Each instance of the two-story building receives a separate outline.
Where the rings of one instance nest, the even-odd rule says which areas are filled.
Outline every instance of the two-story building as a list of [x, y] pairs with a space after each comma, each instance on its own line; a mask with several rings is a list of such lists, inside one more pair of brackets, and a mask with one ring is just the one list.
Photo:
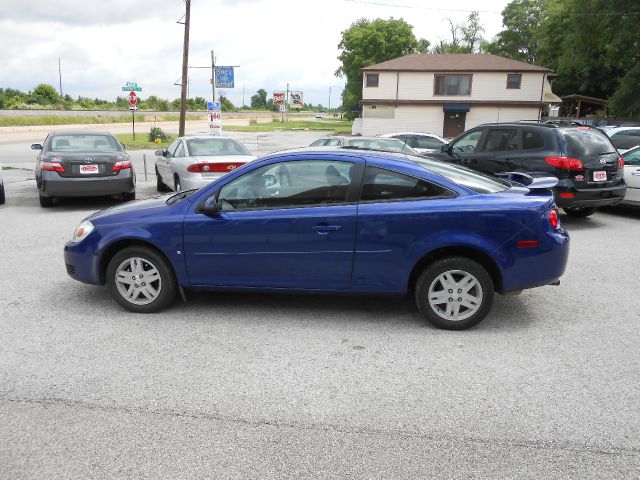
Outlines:
[[447, 137], [454, 137], [465, 130], [484, 123], [539, 119], [544, 105], [562, 101], [551, 92], [549, 79], [554, 73], [546, 68], [489, 54], [411, 54], [361, 69], [363, 73], [362, 134], [368, 136], [397, 131], [416, 131], [433, 133]]

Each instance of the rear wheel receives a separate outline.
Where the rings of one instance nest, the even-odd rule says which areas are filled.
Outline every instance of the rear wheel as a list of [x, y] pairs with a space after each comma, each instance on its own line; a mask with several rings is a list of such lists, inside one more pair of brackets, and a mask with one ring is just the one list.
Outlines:
[[53, 204], [53, 198], [51, 197], [47, 197], [40, 195], [39, 198], [40, 206], [44, 208], [51, 207]]
[[574, 207], [563, 208], [566, 214], [572, 217], [579, 218], [584, 218], [589, 216], [593, 214], [597, 211], [597, 207], [588, 207], [584, 208]]
[[181, 184], [180, 179], [178, 175], [175, 175], [174, 178], [174, 191], [176, 192], [180, 192], [181, 190]]
[[5, 203], [5, 192], [3, 183], [0, 183], [0, 205]]
[[168, 191], [168, 187], [163, 183], [162, 179], [156, 167], [155, 171], [157, 182], [157, 183], [156, 187], [158, 192], [166, 192]]
[[136, 195], [135, 190], [134, 192], [126, 193], [125, 192], [122, 196], [123, 203], [124, 202], [132, 201], [136, 199]]
[[451, 257], [438, 260], [423, 270], [416, 283], [415, 296], [418, 307], [423, 316], [430, 322], [440, 328], [452, 330], [460, 330], [472, 327], [484, 319], [489, 312], [493, 303], [494, 289], [493, 281], [485, 268], [473, 260], [463, 257]]
[[122, 306], [131, 311], [139, 313], [151, 313], [159, 311], [169, 305], [177, 295], [177, 283], [171, 265], [156, 251], [147, 247], [128, 247], [117, 253], [109, 262], [106, 273], [107, 284], [112, 297]]

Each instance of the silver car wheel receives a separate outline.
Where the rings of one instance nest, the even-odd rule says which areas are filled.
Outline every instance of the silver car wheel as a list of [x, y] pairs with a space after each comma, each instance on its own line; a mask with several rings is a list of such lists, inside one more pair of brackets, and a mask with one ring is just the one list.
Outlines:
[[161, 291], [162, 285], [160, 274], [156, 267], [149, 260], [139, 257], [131, 257], [123, 261], [116, 270], [115, 276], [115, 280], [118, 292], [127, 301], [135, 305], [146, 305], [152, 302], [157, 298]]
[[442, 318], [451, 321], [462, 321], [474, 315], [480, 308], [483, 302], [483, 292], [480, 283], [475, 276], [467, 272], [460, 270], [451, 270], [443, 273], [436, 278], [431, 284], [429, 288], [428, 297], [429, 304], [435, 313]]

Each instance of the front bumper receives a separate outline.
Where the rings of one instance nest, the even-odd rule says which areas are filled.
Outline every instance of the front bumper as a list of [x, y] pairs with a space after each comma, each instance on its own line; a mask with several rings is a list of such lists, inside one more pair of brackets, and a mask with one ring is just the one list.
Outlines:
[[79, 243], [69, 242], [65, 244], [64, 251], [64, 261], [67, 272], [70, 277], [81, 282], [90, 284], [99, 285], [105, 284], [101, 278], [99, 258], [95, 253], [95, 250], [91, 247], [89, 242], [84, 241]]
[[114, 195], [126, 193], [133, 193], [135, 190], [135, 174], [130, 170], [123, 170], [116, 175], [107, 177], [79, 178], [67, 178], [61, 177], [55, 172], [43, 172], [41, 184], [39, 190], [41, 195], [45, 197], [52, 197], [56, 196], [67, 197], [86, 197], [95, 196]]

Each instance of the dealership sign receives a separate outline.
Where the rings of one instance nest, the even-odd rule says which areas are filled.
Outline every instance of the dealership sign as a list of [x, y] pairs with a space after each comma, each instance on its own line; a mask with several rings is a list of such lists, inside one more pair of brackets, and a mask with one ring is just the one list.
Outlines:
[[221, 88], [234, 88], [234, 67], [230, 66], [215, 66], [215, 77], [216, 87]]
[[285, 103], [285, 92], [274, 92], [273, 95], [273, 104], [276, 105], [284, 105]]

